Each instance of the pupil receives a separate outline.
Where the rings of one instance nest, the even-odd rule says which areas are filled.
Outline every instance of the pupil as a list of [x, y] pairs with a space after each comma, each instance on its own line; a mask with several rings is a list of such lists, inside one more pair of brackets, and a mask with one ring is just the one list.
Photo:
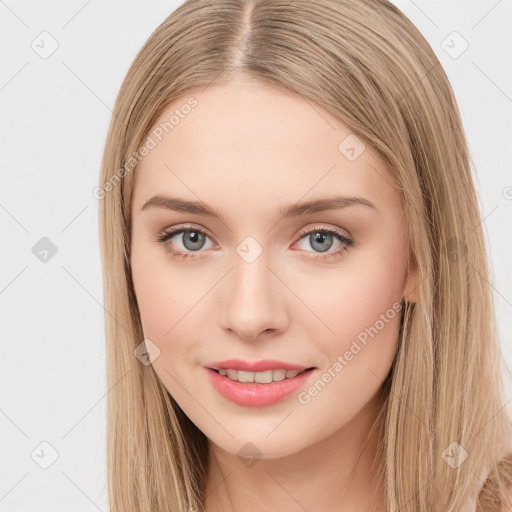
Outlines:
[[194, 231], [187, 231], [183, 236], [183, 242], [186, 248], [193, 251], [197, 250], [201, 248], [204, 242], [202, 234]]
[[332, 238], [332, 235], [326, 233], [316, 232], [317, 233], [311, 235], [312, 239], [312, 245], [314, 247], [316, 243], [319, 246], [315, 248], [321, 252], [324, 252], [329, 249], [331, 244], [328, 247], [325, 243], [328, 238]]

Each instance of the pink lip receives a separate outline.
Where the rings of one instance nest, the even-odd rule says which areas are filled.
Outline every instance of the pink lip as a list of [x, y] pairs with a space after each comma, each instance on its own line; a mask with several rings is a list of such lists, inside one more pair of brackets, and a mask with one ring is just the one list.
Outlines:
[[236, 404], [251, 407], [261, 407], [271, 405], [281, 400], [299, 389], [317, 369], [311, 368], [303, 372], [292, 378], [265, 384], [255, 383], [243, 383], [231, 380], [226, 376], [221, 375], [211, 368], [205, 368], [212, 383], [219, 393]]
[[269, 360], [269, 359], [252, 362], [238, 359], [232, 359], [218, 362], [213, 362], [205, 365], [206, 368], [218, 370], [223, 368], [226, 369], [231, 369], [255, 372], [261, 371], [281, 369], [302, 371], [310, 367], [298, 365], [276, 360]]

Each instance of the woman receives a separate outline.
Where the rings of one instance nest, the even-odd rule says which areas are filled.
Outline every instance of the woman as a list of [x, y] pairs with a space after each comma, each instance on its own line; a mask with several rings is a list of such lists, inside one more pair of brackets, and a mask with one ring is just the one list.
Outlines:
[[495, 324], [485, 245], [464, 132], [454, 95], [441, 65], [423, 36], [396, 7], [384, 0], [242, 1], [187, 0], [156, 29], [137, 56], [121, 87], [107, 139], [98, 190], [106, 317], [108, 384], [108, 468], [111, 511], [273, 510], [478, 511], [509, 510], [512, 479], [511, 425], [501, 400], [501, 356]]

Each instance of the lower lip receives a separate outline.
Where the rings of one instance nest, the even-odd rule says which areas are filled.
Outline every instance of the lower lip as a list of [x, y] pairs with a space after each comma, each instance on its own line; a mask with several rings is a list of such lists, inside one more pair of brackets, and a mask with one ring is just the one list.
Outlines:
[[264, 384], [256, 383], [242, 383], [221, 375], [210, 368], [206, 368], [212, 383], [219, 393], [231, 401], [239, 405], [251, 407], [261, 407], [271, 405], [278, 402], [287, 396], [298, 390], [308, 379], [315, 369], [309, 369], [292, 378]]

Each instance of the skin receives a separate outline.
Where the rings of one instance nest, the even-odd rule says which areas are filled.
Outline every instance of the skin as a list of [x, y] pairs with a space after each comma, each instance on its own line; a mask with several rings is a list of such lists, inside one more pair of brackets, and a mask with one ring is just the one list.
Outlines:
[[[168, 107], [155, 126], [192, 96], [199, 102], [138, 165], [134, 189], [131, 258], [134, 285], [144, 333], [161, 351], [152, 365], [173, 398], [209, 440], [209, 456], [206, 511], [335, 511], [383, 510], [382, 488], [372, 483], [377, 436], [372, 436], [357, 462], [357, 457], [381, 404], [380, 388], [396, 352], [401, 312], [394, 315], [338, 373], [307, 405], [299, 402], [296, 393], [271, 406], [255, 408], [237, 405], [224, 398], [210, 383], [204, 364], [225, 359], [276, 359], [318, 368], [300, 391], [306, 390], [348, 350], [358, 335], [404, 298], [415, 302], [418, 283], [416, 268], [408, 264], [409, 243], [398, 194], [376, 153], [369, 146], [352, 162], [337, 147], [351, 131], [319, 106], [289, 91], [241, 80], [193, 90]], [[277, 211], [286, 205], [337, 195], [360, 196], [374, 203], [376, 209], [358, 205], [281, 220]], [[156, 207], [141, 209], [145, 202], [157, 193], [205, 203], [220, 212], [223, 220]], [[194, 256], [185, 260], [175, 257], [155, 238], [167, 229], [187, 223], [207, 234], [203, 246], [182, 232], [165, 244]], [[340, 252], [345, 245], [334, 237], [325, 241], [326, 254], [301, 230], [315, 231], [336, 227], [356, 243]], [[235, 250], [250, 235], [264, 250], [254, 262], [248, 264]], [[236, 453], [249, 441], [257, 448], [261, 457], [250, 467]], [[369, 509], [369, 496], [374, 492], [374, 501]]]

